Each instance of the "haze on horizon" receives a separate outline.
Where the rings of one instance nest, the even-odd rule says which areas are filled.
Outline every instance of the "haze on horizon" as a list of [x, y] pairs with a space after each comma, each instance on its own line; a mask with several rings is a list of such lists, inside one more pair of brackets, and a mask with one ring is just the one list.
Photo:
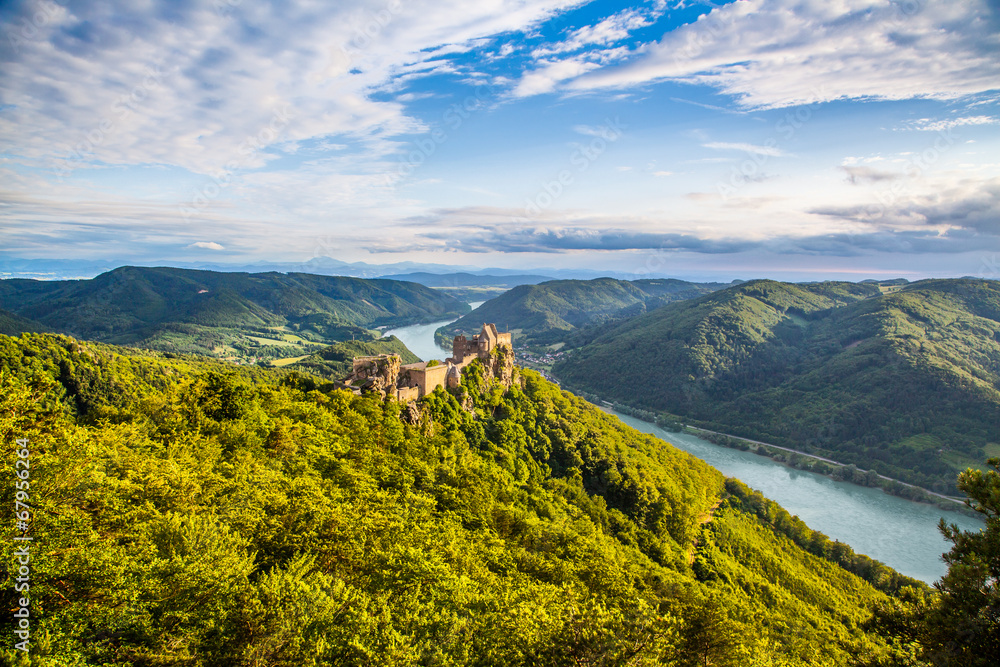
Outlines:
[[26, 258], [117, 259], [135, 263], [303, 262], [321, 256], [380, 264], [415, 262], [521, 269], [578, 268], [657, 275], [800, 279], [1000, 275], [1000, 4], [994, 0], [754, 0], [737, 2], [521, 0], [362, 0], [335, 4], [233, 0], [136, 5], [125, 1], [29, 0], [0, 7], [0, 143], [0, 255]]

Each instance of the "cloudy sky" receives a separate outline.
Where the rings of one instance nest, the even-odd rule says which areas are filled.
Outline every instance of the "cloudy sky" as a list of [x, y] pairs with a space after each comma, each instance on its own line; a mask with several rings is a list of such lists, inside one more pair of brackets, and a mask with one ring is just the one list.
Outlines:
[[518, 268], [571, 267], [688, 277], [862, 278], [981, 275], [1000, 279], [1000, 1], [991, 0], [803, 0], [584, 2], [576, 0], [116, 1], [36, 0], [2, 5], [0, 23], [0, 253], [23, 258], [119, 259], [136, 263], [302, 261], [319, 256], [375, 263], [409, 261]]

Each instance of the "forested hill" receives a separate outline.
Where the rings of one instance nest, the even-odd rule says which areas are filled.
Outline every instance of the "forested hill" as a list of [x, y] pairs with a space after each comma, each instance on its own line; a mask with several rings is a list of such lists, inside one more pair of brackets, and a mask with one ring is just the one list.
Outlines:
[[353, 340], [336, 343], [288, 366], [292, 370], [308, 372], [330, 380], [342, 380], [353, 372], [353, 359], [357, 357], [372, 356], [384, 354], [394, 354], [399, 355], [403, 364], [418, 362], [420, 359], [404, 345], [402, 341], [393, 335], [373, 340]]
[[[309, 376], [193, 358], [180, 359], [44, 334], [25, 334], [19, 339], [0, 336], [0, 440], [26, 439], [30, 459], [32, 664], [227, 665], [849, 665], [902, 664], [913, 648], [909, 638], [882, 636], [865, 624], [874, 608], [891, 608], [890, 595], [922, 596], [927, 590], [805, 527], [802, 522], [691, 456], [636, 431], [526, 370], [509, 389], [486, 380], [478, 361], [468, 367], [456, 395], [439, 389], [411, 410], [373, 396], [357, 397]], [[0, 502], [13, 508], [16, 447], [4, 447]], [[16, 608], [12, 568], [4, 569], [5, 609]], [[4, 664], [23, 664], [8, 641], [0, 650]], [[0, 541], [2, 563], [14, 562], [14, 541]], [[11, 638], [15, 619], [8, 613], [0, 617], [0, 633]]]
[[0, 334], [9, 335], [17, 335], [23, 332], [43, 332], [49, 329], [41, 324], [19, 316], [5, 310], [0, 309]]
[[754, 281], [694, 300], [670, 305], [604, 330], [552, 369], [573, 387], [643, 408], [664, 411], [710, 428], [817, 453], [943, 492], [953, 492], [957, 472], [997, 454], [1000, 407], [1000, 282], [963, 279], [920, 281], [882, 295], [877, 285], [844, 283], [800, 284]]
[[295, 273], [228, 273], [171, 268], [122, 267], [88, 280], [66, 281], [0, 280], [0, 307], [51, 329], [85, 339], [140, 346], [167, 351], [224, 355], [242, 352], [244, 358], [268, 358], [300, 355], [312, 350], [308, 343], [325, 343], [369, 335], [364, 330], [381, 325], [397, 325], [455, 317], [469, 310], [467, 305], [445, 294], [414, 283], [389, 280], [374, 280]]
[[493, 322], [505, 330], [514, 331], [517, 344], [536, 345], [550, 344], [563, 340], [567, 334], [580, 327], [633, 316], [673, 301], [692, 298], [726, 286], [721, 283], [695, 283], [672, 279], [653, 279], [629, 281], [607, 278], [599, 278], [592, 280], [555, 280], [533, 285], [520, 285], [485, 303], [470, 314], [439, 330], [439, 338], [450, 340], [455, 335], [477, 333], [484, 322]]

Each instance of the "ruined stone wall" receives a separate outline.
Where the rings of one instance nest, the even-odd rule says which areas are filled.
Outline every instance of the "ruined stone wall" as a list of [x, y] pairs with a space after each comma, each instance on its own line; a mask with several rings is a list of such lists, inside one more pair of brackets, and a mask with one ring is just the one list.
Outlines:
[[419, 388], [414, 386], [415, 387], [405, 387], [397, 389], [397, 400], [405, 403], [418, 400], [420, 397]]
[[451, 362], [456, 366], [462, 368], [474, 360], [478, 358], [478, 354], [475, 352], [471, 352], [473, 353], [468, 353], [464, 356], [458, 359], [452, 357]]
[[421, 397], [433, 392], [435, 388], [445, 386], [448, 369], [448, 364], [441, 364], [436, 366], [430, 367], [425, 369], [421, 378], [418, 379], [418, 385], [421, 391]]

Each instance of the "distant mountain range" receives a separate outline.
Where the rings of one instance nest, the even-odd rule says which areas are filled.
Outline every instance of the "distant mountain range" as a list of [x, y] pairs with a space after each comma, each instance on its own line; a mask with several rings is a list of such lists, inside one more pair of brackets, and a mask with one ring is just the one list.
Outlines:
[[477, 287], [483, 286], [511, 288], [521, 285], [539, 283], [554, 280], [551, 276], [524, 274], [501, 275], [462, 273], [449, 273], [443, 274], [424, 272], [416, 272], [404, 274], [386, 275], [380, 277], [398, 280], [414, 282], [430, 287], [440, 288]]
[[935, 490], [954, 492], [955, 473], [1000, 452], [1000, 282], [954, 278], [916, 282], [787, 284], [761, 279], [653, 310], [630, 319], [587, 330], [576, 341], [577, 348], [553, 367], [553, 372], [570, 387], [641, 408], [665, 412], [706, 427], [825, 455]]
[[121, 267], [90, 280], [70, 281], [0, 280], [0, 307], [20, 319], [4, 326], [66, 333], [79, 338], [174, 352], [191, 352], [247, 360], [256, 360], [304, 355], [327, 343], [355, 338], [372, 339], [372, 327], [410, 324], [456, 317], [469, 310], [467, 305], [442, 292], [411, 282], [289, 273], [227, 273], [171, 268]]
[[[137, 262], [133, 260], [121, 260], [25, 259], [0, 253], [0, 278], [18, 278], [52, 280], [75, 279], [88, 279], [120, 267], [133, 265], [162, 266], [222, 272], [251, 273], [277, 272], [282, 273], [302, 273], [369, 278], [384, 277], [396, 279], [399, 274], [446, 274], [466, 273], [471, 275], [505, 277], [524, 276], [524, 269], [516, 269], [410, 262], [402, 262], [387, 264], [371, 264], [364, 262], [346, 262], [328, 257], [315, 257], [303, 262], [273, 262], [233, 263], [205, 262]], [[578, 269], [550, 269], [536, 268], [532, 273], [545, 275], [545, 279], [588, 279], [602, 276], [629, 277], [626, 273]]]
[[723, 283], [695, 283], [672, 279], [651, 279], [628, 281], [611, 278], [600, 278], [592, 280], [555, 280], [532, 285], [520, 285], [485, 303], [469, 314], [438, 330], [439, 338], [446, 341], [455, 335], [475, 333], [484, 322], [494, 322], [503, 329], [515, 332], [515, 345], [543, 345], [562, 341], [577, 329], [613, 320], [626, 319], [673, 301], [692, 298], [729, 286]]
[[[160, 262], [155, 265], [192, 269], [244, 273], [290, 272], [372, 278], [387, 274], [403, 273], [421, 270], [439, 273], [448, 273], [469, 268], [450, 265], [407, 262], [382, 265], [369, 264], [362, 262], [348, 263], [328, 257], [316, 257], [303, 262], [266, 262], [242, 263], [194, 262]], [[64, 279], [83, 279], [90, 278], [123, 266], [136, 265], [135, 261], [117, 260], [30, 259], [11, 257], [0, 254], [0, 277], [9, 278]], [[491, 271], [496, 274], [519, 272], [500, 269]]]

